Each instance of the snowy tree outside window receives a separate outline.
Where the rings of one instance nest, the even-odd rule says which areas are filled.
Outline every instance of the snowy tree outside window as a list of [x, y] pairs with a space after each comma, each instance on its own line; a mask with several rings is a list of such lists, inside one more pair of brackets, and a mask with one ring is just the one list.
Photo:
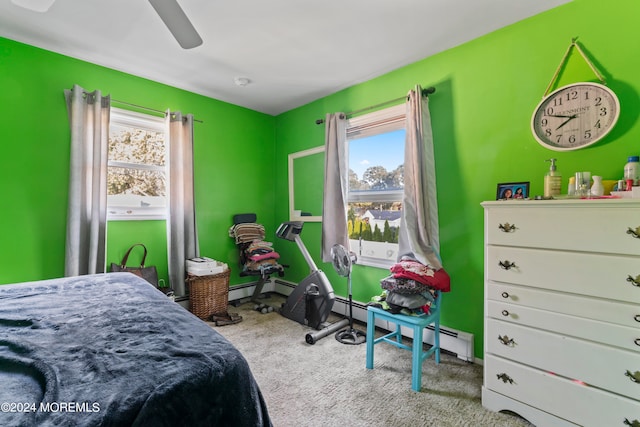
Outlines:
[[166, 204], [167, 194], [166, 169], [168, 152], [165, 143], [164, 118], [112, 108], [109, 131], [107, 193], [109, 219], [166, 219]]

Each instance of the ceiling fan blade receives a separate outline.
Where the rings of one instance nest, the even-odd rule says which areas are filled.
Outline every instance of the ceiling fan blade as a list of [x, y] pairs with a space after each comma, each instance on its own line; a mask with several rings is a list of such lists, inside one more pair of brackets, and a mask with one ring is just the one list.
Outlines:
[[200, 36], [176, 0], [148, 0], [180, 45], [183, 49], [190, 49], [201, 45], [203, 42]]
[[12, 0], [13, 3], [21, 7], [34, 11], [43, 13], [48, 11], [48, 10], [54, 2], [56, 0]]

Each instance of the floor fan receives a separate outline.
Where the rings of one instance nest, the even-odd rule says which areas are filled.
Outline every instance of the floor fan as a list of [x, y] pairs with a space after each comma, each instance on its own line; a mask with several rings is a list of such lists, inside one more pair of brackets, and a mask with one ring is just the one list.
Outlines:
[[352, 264], [356, 262], [356, 256], [354, 252], [347, 251], [345, 247], [339, 244], [335, 244], [331, 250], [333, 265], [336, 271], [340, 276], [347, 277], [348, 287], [349, 309], [349, 328], [337, 332], [335, 336], [336, 340], [344, 344], [357, 345], [366, 341], [366, 333], [362, 331], [353, 328], [353, 304], [351, 280], [351, 276]]

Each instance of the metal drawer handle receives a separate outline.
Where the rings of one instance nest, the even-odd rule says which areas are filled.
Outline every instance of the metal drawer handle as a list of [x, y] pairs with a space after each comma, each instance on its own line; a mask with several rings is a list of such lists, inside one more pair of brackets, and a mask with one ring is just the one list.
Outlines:
[[629, 274], [626, 280], [632, 284], [633, 286], [640, 287], [640, 276], [636, 276], [635, 278], [630, 275]]
[[499, 261], [499, 266], [504, 269], [506, 270], [510, 270], [512, 268], [517, 268], [516, 264], [511, 262], [507, 260], [503, 261]]
[[634, 317], [635, 321], [640, 322], [640, 314], [636, 315]]
[[626, 233], [631, 235], [635, 238], [640, 238], [640, 227], [635, 227], [637, 228], [633, 229], [630, 227], [628, 227], [628, 229]]
[[628, 370], [626, 370], [625, 375], [629, 377], [631, 381], [635, 382], [636, 383], [640, 383], [640, 371], [636, 371], [635, 374]]
[[640, 346], [640, 338], [636, 338], [634, 341], [634, 343], [638, 346]]
[[625, 418], [624, 422], [622, 423], [628, 426], [635, 427], [640, 427], [640, 421], [636, 419], [637, 420], [629, 421], [629, 420]]
[[507, 223], [503, 223], [505, 224], [499, 224], [499, 226], [498, 228], [502, 231], [507, 233], [512, 232], [514, 232], [516, 229], [515, 225]]
[[512, 347], [516, 344], [514, 340], [506, 335], [504, 336], [498, 336], [498, 340], [504, 345]]
[[506, 292], [502, 292], [501, 296], [504, 298], [508, 298], [509, 296], [508, 292], [504, 291]]
[[514, 380], [509, 376], [505, 373], [499, 373], [501, 374], [497, 374], [497, 378], [501, 380], [505, 383], [508, 383], [513, 384], [514, 382]]
[[509, 316], [510, 313], [508, 312], [510, 311], [504, 310], [501, 313], [502, 315], [506, 317]]

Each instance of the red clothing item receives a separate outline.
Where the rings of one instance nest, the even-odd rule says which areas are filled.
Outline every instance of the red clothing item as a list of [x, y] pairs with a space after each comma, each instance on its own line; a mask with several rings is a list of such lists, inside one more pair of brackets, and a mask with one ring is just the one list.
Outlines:
[[255, 261], [259, 261], [267, 259], [276, 259], [280, 258], [280, 256], [278, 252], [272, 251], [273, 252], [262, 253], [264, 254], [253, 255], [249, 256], [250, 260]]
[[402, 260], [390, 268], [394, 278], [411, 279], [443, 292], [450, 292], [450, 278], [447, 272], [443, 269], [435, 270], [430, 266], [426, 266], [416, 261], [410, 260]]

